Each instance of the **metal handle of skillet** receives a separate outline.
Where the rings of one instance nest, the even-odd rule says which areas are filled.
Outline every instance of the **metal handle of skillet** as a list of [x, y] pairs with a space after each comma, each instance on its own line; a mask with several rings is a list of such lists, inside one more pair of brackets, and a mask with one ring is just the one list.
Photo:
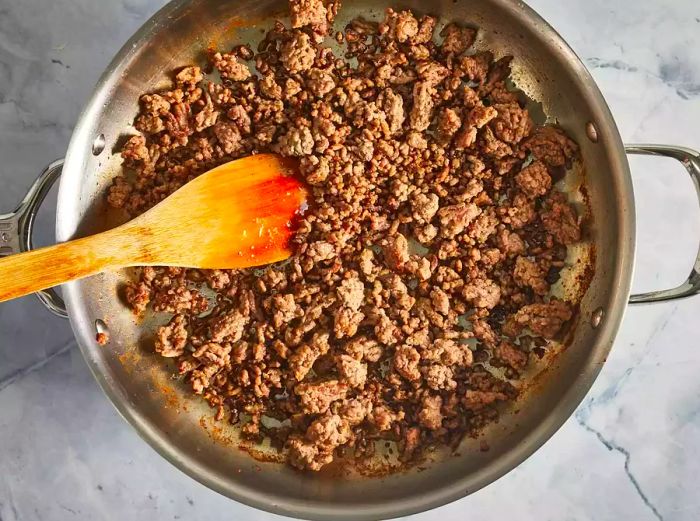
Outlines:
[[[64, 160], [60, 159], [49, 164], [34, 182], [21, 202], [13, 212], [6, 214], [0, 214], [0, 256], [10, 255], [31, 250], [34, 220], [42, 203], [52, 186], [60, 177]], [[634, 144], [625, 146], [627, 154], [654, 155], [674, 158], [682, 163], [690, 175], [700, 199], [700, 153], [688, 148], [666, 145]], [[700, 247], [692, 271], [684, 283], [675, 288], [631, 295], [630, 303], [649, 303], [683, 298], [700, 293]], [[66, 318], [67, 314], [64, 302], [54, 288], [35, 293], [47, 309], [56, 315]]]
[[[663, 156], [678, 160], [686, 169], [690, 175], [700, 201], [700, 153], [689, 148], [667, 145], [641, 144], [631, 144], [625, 146], [626, 152], [630, 154]], [[629, 301], [634, 304], [656, 302], [683, 298], [700, 293], [700, 246], [693, 267], [689, 276], [683, 283], [675, 288], [631, 295]]]
[[[30, 188], [21, 202], [13, 212], [6, 214], [0, 214], [0, 257], [28, 251], [33, 249], [32, 241], [34, 221], [40, 207], [53, 185], [60, 177], [64, 160], [60, 159], [50, 163], [38, 177]], [[67, 312], [64, 302], [55, 289], [52, 288], [35, 293], [48, 310], [60, 317], [67, 318]]]

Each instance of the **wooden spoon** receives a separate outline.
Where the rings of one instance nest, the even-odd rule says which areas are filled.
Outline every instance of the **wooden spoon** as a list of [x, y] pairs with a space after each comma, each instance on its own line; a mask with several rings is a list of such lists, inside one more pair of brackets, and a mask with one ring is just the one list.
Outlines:
[[275, 155], [261, 154], [226, 163], [198, 177], [143, 214], [123, 225], [103, 233], [0, 259], [0, 302], [107, 270], [131, 266], [155, 265], [212, 269], [232, 269], [263, 265], [286, 259], [292, 254], [289, 245], [295, 217], [305, 204], [306, 192], [301, 182], [290, 176], [290, 163]]

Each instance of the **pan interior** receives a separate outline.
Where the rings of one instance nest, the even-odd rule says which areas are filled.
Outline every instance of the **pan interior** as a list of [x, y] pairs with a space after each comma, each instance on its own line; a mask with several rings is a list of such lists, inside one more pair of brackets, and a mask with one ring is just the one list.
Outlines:
[[[65, 293], [74, 329], [88, 364], [116, 407], [153, 447], [188, 474], [228, 496], [269, 511], [308, 518], [356, 519], [397, 516], [423, 510], [469, 494], [503, 475], [539, 447], [562, 424], [586, 393], [605, 359], [625, 307], [630, 282], [633, 247], [631, 186], [619, 136], [605, 103], [583, 65], [550, 27], [522, 3], [505, 0], [437, 0], [429, 5], [415, 0], [392, 5], [481, 28], [478, 47], [491, 49], [497, 57], [512, 53], [515, 85], [540, 105], [544, 114], [564, 128], [581, 145], [583, 161], [564, 181], [584, 208], [584, 196], [590, 209], [586, 240], [569, 259], [571, 267], [558, 291], [568, 294], [581, 292], [582, 274], [593, 261], [591, 284], [581, 303], [580, 318], [571, 343], [557, 358], [545, 360], [548, 370], [503, 417], [483, 434], [490, 449], [482, 452], [480, 440], [466, 439], [455, 456], [434, 455], [435, 462], [389, 476], [367, 477], [334, 466], [319, 474], [301, 474], [267, 457], [268, 462], [256, 461], [239, 448], [235, 430], [210, 420], [212, 411], [172, 376], [176, 370], [147, 349], [155, 326], [164, 319], [137, 320], [116, 296], [125, 273], [108, 273], [66, 286]], [[168, 4], [127, 43], [103, 77], [76, 128], [66, 160], [59, 198], [56, 235], [60, 241], [114, 226], [104, 203], [104, 192], [120, 167], [119, 149], [137, 111], [139, 94], [168, 86], [170, 72], [180, 66], [203, 62], [207, 47], [227, 48], [236, 43], [257, 43], [266, 28], [286, 11], [286, 2], [270, 0], [223, 2], [216, 0], [178, 1]], [[388, 4], [359, 0], [342, 7], [336, 28], [358, 15], [379, 20]], [[99, 318], [106, 322], [112, 340], [107, 348], [96, 345], [94, 325]], [[93, 156], [90, 144], [102, 133], [108, 143], [101, 155]], [[590, 326], [591, 314], [600, 307], [606, 316], [598, 328]], [[586, 123], [594, 122], [598, 130], [597, 144], [586, 138]]]

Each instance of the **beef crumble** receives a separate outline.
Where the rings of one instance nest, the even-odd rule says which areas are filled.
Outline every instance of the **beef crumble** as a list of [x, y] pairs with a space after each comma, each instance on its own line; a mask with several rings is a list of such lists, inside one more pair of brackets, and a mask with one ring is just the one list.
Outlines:
[[[344, 60], [322, 45], [340, 5], [319, 0], [291, 0], [291, 29], [277, 22], [253, 53], [247, 46], [210, 54], [211, 66], [219, 71], [220, 81], [209, 80], [196, 65], [178, 70], [171, 90], [143, 95], [135, 127], [141, 134], [131, 137], [121, 150], [127, 174], [115, 178], [107, 202], [134, 218], [195, 177], [229, 160], [266, 151], [299, 158], [301, 174], [310, 187], [310, 209], [302, 218], [294, 240], [296, 252], [289, 261], [255, 270], [207, 270], [143, 267], [124, 293], [134, 313], [165, 312], [173, 316], [156, 334], [155, 353], [176, 360], [179, 372], [216, 411], [216, 418], [241, 424], [242, 435], [258, 442], [268, 436], [298, 469], [319, 470], [342, 452], [369, 455], [376, 440], [397, 440], [403, 461], [418, 457], [427, 445], [452, 445], [464, 435], [472, 434], [497, 417], [496, 405], [517, 398], [517, 382], [530, 362], [533, 337], [539, 347], [562, 333], [577, 304], [552, 297], [549, 282], [561, 267], [566, 248], [582, 238], [577, 212], [552, 185], [579, 152], [575, 143], [558, 127], [536, 125], [517, 96], [506, 87], [512, 57], [495, 58], [490, 52], [472, 52], [477, 30], [451, 22], [435, 37], [436, 18], [388, 9], [382, 23], [355, 19], [335, 38], [346, 46]], [[203, 286], [217, 294], [213, 305], [202, 294]], [[507, 367], [508, 380], [488, 367]], [[264, 416], [283, 423], [270, 428]]]

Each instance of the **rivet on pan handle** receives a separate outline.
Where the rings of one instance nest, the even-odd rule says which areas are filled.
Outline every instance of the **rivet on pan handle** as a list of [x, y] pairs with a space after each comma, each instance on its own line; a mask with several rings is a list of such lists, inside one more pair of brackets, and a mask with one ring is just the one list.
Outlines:
[[[6, 214], [0, 214], [0, 257], [27, 251], [33, 249], [32, 240], [34, 221], [40, 207], [51, 188], [61, 175], [64, 160], [60, 159], [47, 166], [30, 188], [20, 204], [13, 212]], [[63, 300], [53, 288], [35, 293], [40, 301], [53, 313], [67, 319], [67, 311]]]
[[[700, 201], [700, 152], [684, 147], [665, 145], [635, 144], [625, 146], [627, 154], [652, 155], [670, 157], [681, 162], [690, 175]], [[692, 270], [686, 281], [677, 287], [671, 289], [631, 295], [629, 303], [642, 303], [655, 302], [676, 299], [690, 296], [700, 293], [700, 247]]]

